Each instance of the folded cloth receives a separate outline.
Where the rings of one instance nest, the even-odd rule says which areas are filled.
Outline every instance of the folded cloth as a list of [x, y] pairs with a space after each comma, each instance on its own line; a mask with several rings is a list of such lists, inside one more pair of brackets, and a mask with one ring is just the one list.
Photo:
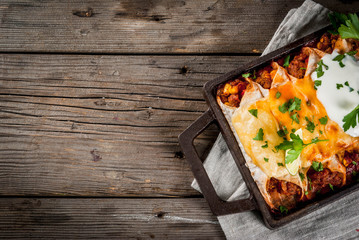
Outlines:
[[[275, 230], [269, 230], [264, 224], [259, 213], [254, 211], [222, 216], [217, 217], [225, 234], [228, 239], [334, 239], [359, 239], [359, 192], [357, 192], [345, 197], [306, 216], [290, 223]], [[225, 141], [220, 134], [204, 163], [204, 166], [217, 193], [223, 200], [231, 201], [247, 197], [249, 196], [249, 192], [230, 153]], [[327, 17], [329, 10], [311, 0], [307, 0], [297, 9], [291, 9], [278, 28], [269, 44], [262, 54], [266, 54], [293, 41], [318, 30], [328, 24]], [[200, 189], [195, 179], [191, 186], [200, 192]]]

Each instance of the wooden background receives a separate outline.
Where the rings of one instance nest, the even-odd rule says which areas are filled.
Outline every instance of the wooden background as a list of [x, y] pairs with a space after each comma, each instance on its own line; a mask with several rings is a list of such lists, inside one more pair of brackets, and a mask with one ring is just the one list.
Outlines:
[[[122, 0], [92, 1], [88, 0], [54, 1], [1, 0], [0, 5], [0, 203], [0, 237], [57, 237], [86, 238], [91, 237], [133, 239], [170, 238], [223, 239], [224, 235], [217, 220], [212, 214], [202, 196], [190, 187], [193, 176], [178, 144], [177, 136], [207, 109], [201, 90], [204, 83], [249, 61], [258, 58], [287, 12], [292, 8], [300, 6], [303, 1], [219, 0]], [[196, 141], [199, 151], [204, 153], [219, 132], [212, 127]]]

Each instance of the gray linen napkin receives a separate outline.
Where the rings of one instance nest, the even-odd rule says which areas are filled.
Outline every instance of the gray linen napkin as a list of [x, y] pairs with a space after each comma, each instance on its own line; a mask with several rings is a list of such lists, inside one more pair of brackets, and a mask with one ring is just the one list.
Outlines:
[[[259, 214], [255, 212], [247, 212], [217, 217], [225, 234], [228, 239], [334, 239], [359, 239], [359, 191], [302, 218], [288, 224], [275, 230], [270, 230], [266, 228]], [[213, 184], [218, 195], [224, 200], [231, 201], [247, 197], [249, 194], [248, 190], [237, 168], [225, 142], [220, 133], [204, 164], [204, 166]], [[327, 17], [329, 10], [311, 0], [307, 0], [297, 9], [291, 9], [278, 28], [269, 44], [262, 54], [266, 54], [293, 41], [311, 33], [323, 27], [328, 24]], [[191, 185], [196, 190], [200, 191], [199, 187], [195, 179]]]

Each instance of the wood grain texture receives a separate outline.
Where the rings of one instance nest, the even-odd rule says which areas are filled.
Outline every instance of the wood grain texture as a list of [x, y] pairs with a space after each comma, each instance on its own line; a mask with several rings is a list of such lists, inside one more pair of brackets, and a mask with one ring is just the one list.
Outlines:
[[26, 198], [22, 199], [0, 198], [0, 235], [1, 239], [18, 238], [29, 238], [62, 239], [66, 238], [79, 239], [99, 238], [104, 239], [225, 239], [224, 235], [217, 220], [209, 210], [206, 202], [201, 198], [189, 199], [68, 199], [58, 198], [50, 199], [42, 198], [38, 199]]
[[[190, 187], [193, 176], [186, 161], [180, 151], [177, 136], [208, 108], [201, 93], [204, 83], [254, 58], [234, 56], [223, 57], [209, 56], [100, 56], [17, 54], [1, 54], [0, 60], [0, 147], [0, 195], [8, 195], [125, 196], [183, 196], [200, 195]], [[200, 154], [214, 141], [218, 131], [212, 128], [196, 141]]]
[[125, 0], [121, 1], [111, 0], [101, 1], [89, 0], [85, 1], [81, 0], [62, 1], [50, 0], [37, 1], [25, 0], [18, 1], [8, 0], [1, 0], [0, 5], [0, 51], [13, 52], [66, 52], [77, 53], [81, 52], [92, 53], [253, 53], [259, 53], [265, 48], [279, 24], [290, 9], [301, 5], [304, 0], [279, 0], [275, 1], [251, 0], [149, 0]]

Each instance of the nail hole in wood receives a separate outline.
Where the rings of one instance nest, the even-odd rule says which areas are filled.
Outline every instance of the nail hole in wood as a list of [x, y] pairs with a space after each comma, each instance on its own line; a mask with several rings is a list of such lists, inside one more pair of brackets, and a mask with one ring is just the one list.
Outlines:
[[189, 72], [189, 68], [187, 66], [183, 66], [180, 70], [180, 74], [187, 74]]
[[157, 213], [157, 217], [159, 218], [163, 218], [166, 213], [166, 212], [161, 211]]

